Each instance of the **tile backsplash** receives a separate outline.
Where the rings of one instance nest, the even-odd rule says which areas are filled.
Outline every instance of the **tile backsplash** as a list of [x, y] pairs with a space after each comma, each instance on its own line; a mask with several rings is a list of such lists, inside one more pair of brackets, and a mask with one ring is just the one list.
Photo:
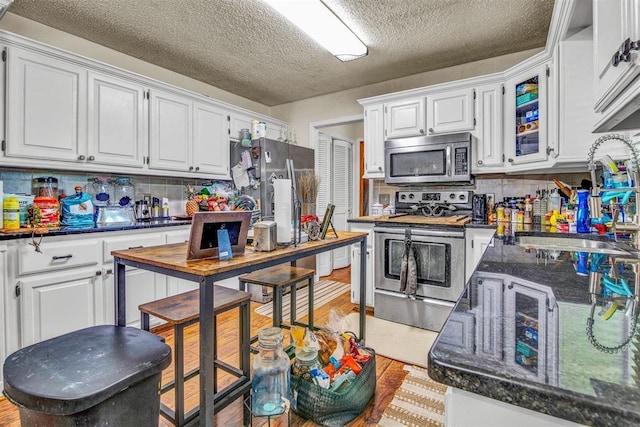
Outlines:
[[[464, 188], [479, 194], [494, 193], [496, 201], [502, 201], [504, 197], [521, 196], [528, 194], [535, 195], [537, 189], [549, 189], [556, 188], [552, 178], [556, 178], [572, 187], [580, 187], [582, 179], [590, 179], [588, 171], [582, 173], [510, 175], [502, 174], [479, 175], [475, 177], [475, 184]], [[373, 180], [373, 192], [371, 204], [381, 202], [389, 196], [392, 202], [397, 191], [409, 189], [420, 189], [424, 190], [427, 187], [399, 187], [386, 185], [383, 180]], [[445, 190], [450, 189], [453, 187], [439, 186], [429, 186], [428, 189], [433, 190]]]
[[141, 199], [145, 193], [159, 198], [168, 197], [170, 202], [169, 211], [171, 215], [181, 215], [185, 213], [185, 203], [187, 199], [185, 188], [187, 184], [199, 187], [207, 180], [181, 178], [159, 177], [140, 175], [106, 174], [96, 174], [35, 169], [0, 168], [0, 181], [3, 181], [4, 193], [32, 193], [32, 179], [39, 177], [53, 177], [58, 179], [58, 189], [60, 194], [73, 194], [75, 186], [80, 186], [88, 193], [93, 194], [93, 189], [91, 185], [92, 179], [98, 176], [112, 178], [120, 176], [129, 176], [135, 187], [136, 199]]

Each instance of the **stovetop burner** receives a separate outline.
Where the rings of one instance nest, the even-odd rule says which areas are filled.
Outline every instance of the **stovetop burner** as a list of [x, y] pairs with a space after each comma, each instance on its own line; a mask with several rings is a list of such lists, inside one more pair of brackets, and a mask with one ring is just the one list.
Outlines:
[[396, 192], [395, 199], [396, 213], [402, 213], [421, 215], [431, 217], [460, 215], [471, 215], [472, 209], [472, 191], [463, 190], [459, 191], [402, 191]]

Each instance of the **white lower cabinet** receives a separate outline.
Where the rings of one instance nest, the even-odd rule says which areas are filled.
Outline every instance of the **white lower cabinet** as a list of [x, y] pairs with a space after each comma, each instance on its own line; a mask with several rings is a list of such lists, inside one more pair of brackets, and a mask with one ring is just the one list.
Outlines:
[[[8, 355], [25, 346], [83, 328], [101, 324], [113, 324], [115, 320], [113, 258], [110, 251], [143, 246], [163, 245], [167, 240], [167, 234], [180, 235], [183, 242], [189, 235], [189, 225], [168, 231], [161, 229], [133, 230], [43, 237], [40, 247], [41, 253], [35, 251], [30, 238], [8, 241], [0, 246], [0, 283], [3, 291], [0, 295], [1, 310], [0, 323], [0, 363]], [[126, 268], [127, 325], [139, 327], [140, 323], [138, 305], [165, 297], [169, 294], [167, 276], [140, 269]]]
[[[6, 309], [4, 291], [7, 286], [7, 245], [3, 243], [0, 246], [0, 310], [2, 314], [0, 314], [0, 362], [5, 360], [7, 354], [6, 349], [6, 333], [5, 335], [6, 321], [5, 317]], [[0, 389], [3, 389], [3, 379], [0, 377]]]
[[[140, 315], [138, 309], [138, 305], [166, 297], [168, 295], [167, 288], [167, 280], [166, 276], [148, 271], [126, 267], [126, 317], [128, 326], [140, 327]], [[103, 298], [105, 308], [105, 323], [115, 323], [113, 259], [111, 252], [117, 250], [163, 245], [166, 239], [165, 232], [152, 232], [150, 233], [141, 233], [134, 235], [122, 235], [106, 238], [103, 242], [103, 253], [105, 292]], [[152, 325], [157, 324], [152, 321]]]
[[96, 274], [96, 270], [91, 268], [84, 268], [77, 271], [40, 275], [19, 280], [20, 294], [21, 323], [20, 334], [22, 346], [26, 346], [76, 330], [102, 323], [102, 308], [98, 301], [103, 283], [101, 278]]
[[487, 248], [493, 244], [493, 237], [495, 230], [487, 228], [465, 228], [465, 282], [469, 280], [479, 262]]
[[[199, 289], [199, 284], [196, 282], [186, 280], [173, 277], [166, 277], [167, 285], [168, 295], [174, 295]], [[188, 230], [173, 231], [166, 234], [166, 244], [182, 243], [189, 240], [190, 233], [190, 229], [186, 229]]]
[[[350, 231], [359, 232], [365, 232], [369, 233], [367, 240], [366, 251], [367, 249], [366, 258], [365, 282], [366, 284], [366, 306], [374, 307], [374, 240], [373, 223], [349, 223]], [[353, 244], [351, 250], [351, 303], [360, 303], [360, 259], [361, 255], [360, 248], [360, 244]]]

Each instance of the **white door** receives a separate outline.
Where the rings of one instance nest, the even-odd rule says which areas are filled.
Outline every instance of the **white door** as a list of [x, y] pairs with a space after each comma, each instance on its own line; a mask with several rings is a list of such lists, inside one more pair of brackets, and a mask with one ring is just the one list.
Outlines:
[[81, 155], [86, 155], [86, 77], [86, 69], [63, 61], [17, 48], [12, 47], [7, 49], [7, 94], [6, 105], [10, 106], [6, 111], [6, 155], [10, 157], [24, 157], [48, 160], [78, 161]]
[[[328, 134], [319, 131], [316, 152], [316, 172], [321, 178], [318, 194], [317, 215], [321, 217], [324, 213], [328, 204], [332, 202], [335, 206], [332, 222], [336, 230], [348, 230], [347, 219], [351, 218], [352, 213], [353, 195], [353, 143], [341, 139], [335, 138]], [[340, 248], [333, 251], [318, 255], [316, 268], [319, 276], [329, 275], [333, 269], [349, 266], [351, 256], [349, 248]]]
[[[332, 186], [332, 200], [335, 207], [332, 219], [332, 223], [336, 230], [349, 230], [347, 219], [352, 218], [353, 184], [353, 165], [352, 144], [343, 140], [333, 139], [333, 156], [332, 162], [333, 172], [331, 175], [333, 179]], [[342, 268], [350, 265], [350, 247], [344, 247], [332, 251], [333, 257], [333, 268]]]
[[149, 169], [171, 170], [184, 172], [195, 169], [191, 162], [191, 157], [193, 144], [192, 127], [193, 104], [191, 100], [174, 95], [151, 90], [149, 108], [150, 124]]
[[88, 147], [87, 160], [94, 163], [142, 168], [145, 139], [144, 126], [144, 90], [142, 86], [93, 72], [89, 72], [88, 117]]
[[194, 171], [200, 175], [204, 174], [229, 179], [229, 123], [227, 119], [228, 115], [227, 111], [212, 105], [201, 103], [194, 103], [194, 110], [193, 161]]

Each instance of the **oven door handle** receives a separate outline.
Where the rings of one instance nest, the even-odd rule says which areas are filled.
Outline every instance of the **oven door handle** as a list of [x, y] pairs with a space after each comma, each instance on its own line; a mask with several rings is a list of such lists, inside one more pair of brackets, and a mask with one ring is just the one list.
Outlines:
[[[464, 231], [443, 230], [429, 229], [430, 230], [419, 228], [411, 228], [411, 236], [419, 236], [430, 237], [428, 236], [439, 237], [462, 238], [464, 237]], [[405, 233], [404, 228], [376, 227], [373, 228], [374, 232], [379, 233], [396, 234], [394, 235], [404, 236]]]

